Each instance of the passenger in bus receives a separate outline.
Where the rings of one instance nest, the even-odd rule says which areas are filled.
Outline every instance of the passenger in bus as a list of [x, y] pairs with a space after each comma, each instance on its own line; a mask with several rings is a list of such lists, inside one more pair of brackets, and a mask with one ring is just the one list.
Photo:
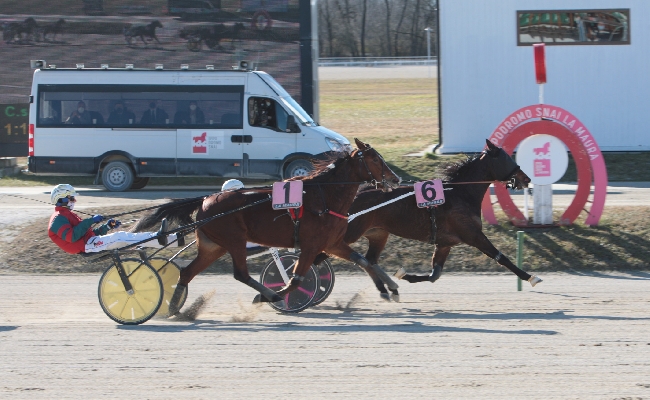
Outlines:
[[126, 108], [124, 102], [121, 100], [119, 100], [115, 103], [113, 111], [110, 114], [107, 121], [108, 125], [129, 125], [135, 123], [135, 114]]
[[269, 99], [261, 99], [259, 106], [259, 126], [266, 127], [275, 127], [274, 116], [275, 114], [272, 101]]
[[149, 105], [149, 109], [144, 112], [141, 119], [140, 124], [147, 125], [163, 125], [168, 123], [168, 115], [160, 106], [160, 101], [155, 102], [153, 100]]
[[188, 109], [184, 111], [179, 111], [175, 114], [174, 123], [177, 124], [205, 124], [205, 119], [204, 114], [198, 106], [196, 101], [190, 101]]
[[66, 124], [89, 125], [100, 125], [104, 123], [103, 116], [98, 112], [88, 110], [84, 101], [79, 101], [77, 105], [77, 109], [71, 113], [69, 117], [65, 121]]

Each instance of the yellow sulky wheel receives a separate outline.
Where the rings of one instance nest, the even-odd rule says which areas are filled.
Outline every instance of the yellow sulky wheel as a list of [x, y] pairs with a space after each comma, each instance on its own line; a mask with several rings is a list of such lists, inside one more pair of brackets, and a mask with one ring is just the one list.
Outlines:
[[161, 279], [156, 270], [148, 265], [144, 264], [140, 259], [123, 259], [122, 263], [129, 282], [133, 289], [133, 293], [127, 292], [117, 270], [117, 266], [113, 265], [106, 270], [99, 281], [98, 294], [100, 305], [109, 318], [121, 324], [130, 325], [137, 325], [145, 322], [155, 315], [162, 303], [164, 291]]
[[[148, 261], [156, 270], [161, 279], [164, 291], [162, 303], [156, 315], [159, 316], [168, 316], [169, 310], [169, 304], [177, 285], [180, 273], [180, 267], [173, 261], [168, 261], [167, 259], [160, 257], [154, 257]], [[185, 291], [184, 295], [179, 304], [179, 309], [181, 309], [187, 298], [187, 291]]]

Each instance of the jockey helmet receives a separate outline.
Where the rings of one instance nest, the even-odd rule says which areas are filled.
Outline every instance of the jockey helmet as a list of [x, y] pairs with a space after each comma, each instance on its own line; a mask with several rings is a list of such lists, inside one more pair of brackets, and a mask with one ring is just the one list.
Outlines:
[[235, 179], [231, 179], [227, 181], [222, 185], [221, 191], [227, 191], [240, 189], [244, 188], [244, 184], [240, 181]]
[[[56, 205], [62, 199], [66, 199], [70, 196], [73, 197], [77, 195], [75, 189], [71, 185], [67, 184], [59, 184], [52, 189], [51, 194], [51, 202]], [[67, 204], [67, 200], [63, 202]]]

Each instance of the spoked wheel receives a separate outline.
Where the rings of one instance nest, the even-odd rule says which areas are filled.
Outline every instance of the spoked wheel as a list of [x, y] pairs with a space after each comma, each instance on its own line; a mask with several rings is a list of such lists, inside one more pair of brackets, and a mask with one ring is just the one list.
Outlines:
[[335, 277], [334, 272], [328, 260], [324, 260], [319, 266], [313, 265], [312, 268], [316, 270], [319, 277], [319, 287], [313, 300], [311, 305], [314, 306], [319, 304], [326, 300], [332, 291], [335, 281]]
[[[159, 316], [168, 316], [169, 312], [169, 305], [172, 297], [177, 285], [180, 273], [180, 267], [174, 262], [161, 257], [154, 257], [149, 260], [151, 265], [157, 272], [161, 279], [164, 293], [161, 305], [156, 315]], [[186, 290], [179, 304], [179, 309], [182, 308], [187, 298], [187, 292]]]
[[190, 51], [197, 52], [201, 50], [201, 39], [197, 37], [193, 36], [192, 36], [188, 38], [187, 46]]
[[[313, 267], [307, 271], [305, 278], [298, 288], [284, 296], [284, 302], [268, 303], [273, 309], [286, 313], [296, 313], [301, 311], [310, 306], [319, 288], [319, 280], [318, 275]], [[277, 292], [286, 285], [285, 281], [274, 260], [272, 260], [265, 267], [259, 279], [263, 285]], [[287, 276], [291, 277], [294, 266], [299, 259], [296, 255], [288, 254], [279, 257]]]
[[163, 286], [160, 277], [155, 269], [145, 264], [139, 259], [123, 259], [122, 264], [133, 290], [132, 294], [127, 292], [117, 270], [117, 266], [113, 265], [106, 270], [100, 279], [98, 290], [99, 303], [109, 318], [121, 324], [130, 325], [137, 325], [145, 322], [155, 315], [161, 305], [163, 298]]

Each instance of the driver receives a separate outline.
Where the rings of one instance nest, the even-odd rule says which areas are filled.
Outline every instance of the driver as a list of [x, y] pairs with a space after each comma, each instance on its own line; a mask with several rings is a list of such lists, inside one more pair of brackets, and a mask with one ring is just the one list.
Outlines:
[[159, 232], [145, 232], [135, 233], [119, 231], [107, 235], [108, 231], [119, 227], [121, 222], [111, 218], [104, 224], [91, 230], [92, 225], [106, 219], [101, 215], [95, 215], [90, 218], [82, 219], [72, 211], [76, 203], [76, 191], [70, 184], [58, 184], [51, 192], [51, 201], [55, 206], [55, 211], [49, 220], [48, 235], [52, 241], [67, 253], [74, 254], [95, 252], [120, 248], [152, 237], [152, 240], [141, 244], [139, 246], [160, 248], [168, 242], [176, 239], [176, 234], [159, 236], [157, 241], [153, 240], [167, 229], [164, 221]]

